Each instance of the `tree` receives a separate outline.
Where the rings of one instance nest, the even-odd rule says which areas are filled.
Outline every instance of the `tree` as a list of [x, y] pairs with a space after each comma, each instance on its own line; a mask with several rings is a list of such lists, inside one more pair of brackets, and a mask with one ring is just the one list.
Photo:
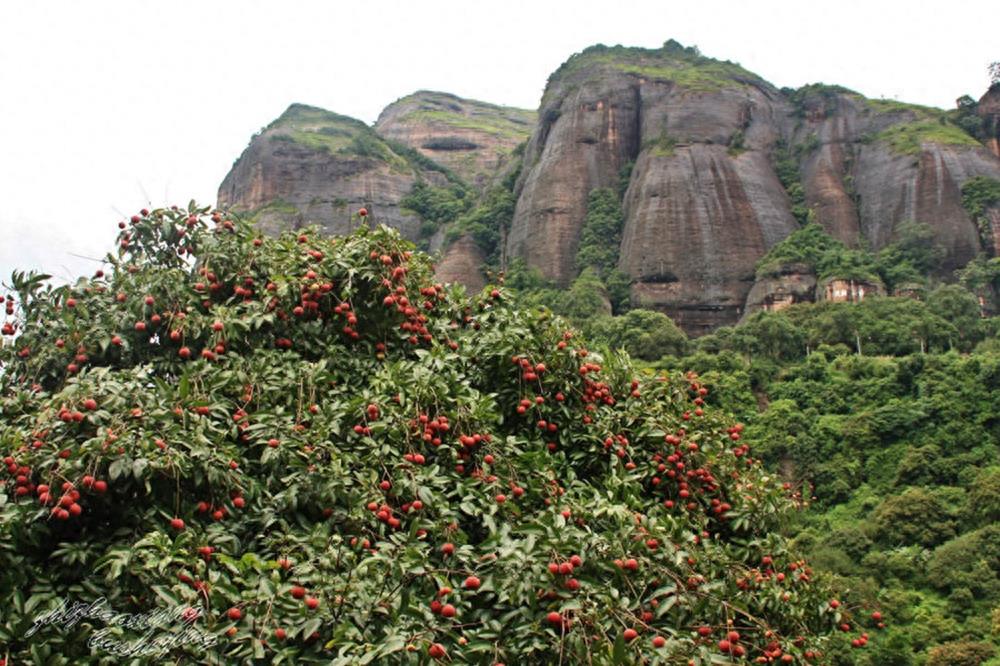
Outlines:
[[[831, 607], [836, 594], [803, 563], [776, 531], [793, 505], [785, 489], [749, 457], [729, 416], [700, 406], [707, 389], [692, 376], [638, 374], [622, 354], [591, 349], [556, 316], [520, 308], [505, 287], [492, 287], [473, 297], [433, 282], [430, 261], [384, 226], [329, 240], [311, 229], [264, 239], [240, 218], [192, 206], [141, 212], [125, 224], [106, 272], [57, 288], [38, 275], [13, 275], [0, 363], [0, 452], [6, 472], [0, 492], [0, 594], [6, 600], [0, 636], [12, 662], [95, 663], [109, 656], [87, 644], [103, 621], [95, 618], [68, 632], [45, 626], [30, 634], [35, 618], [67, 601], [103, 599], [116, 613], [178, 612], [160, 633], [179, 640], [163, 656], [178, 662], [405, 663], [554, 663], [755, 659], [777, 646], [800, 662], [809, 651], [824, 651], [836, 624], [855, 615], [852, 606]], [[660, 471], [667, 460], [683, 463], [693, 474], [670, 476]], [[788, 603], [774, 603], [778, 588], [791, 591]]]
[[874, 524], [879, 529], [879, 539], [886, 543], [907, 545], [918, 544], [927, 547], [935, 546], [955, 536], [956, 527], [954, 514], [938, 495], [922, 488], [909, 488], [901, 494], [887, 498], [873, 513]]
[[610, 347], [624, 349], [633, 357], [649, 361], [655, 360], [667, 355], [679, 356], [684, 354], [687, 348], [688, 340], [686, 334], [665, 314], [653, 311], [637, 309], [617, 317], [605, 317], [595, 321], [589, 329], [591, 335], [605, 341]]

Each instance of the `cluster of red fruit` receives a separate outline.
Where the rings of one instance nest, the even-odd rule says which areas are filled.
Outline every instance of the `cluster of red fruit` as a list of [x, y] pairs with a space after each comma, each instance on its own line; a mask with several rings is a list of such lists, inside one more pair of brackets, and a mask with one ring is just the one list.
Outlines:
[[[575, 570], [583, 566], [582, 558], [575, 553], [566, 560], [560, 562], [556, 561], [550, 562], [547, 567], [550, 574], [554, 576], [561, 577], [562, 586], [571, 592], [575, 592], [579, 590], [581, 586], [580, 581], [572, 576]], [[553, 598], [557, 596], [553, 591], [549, 596]]]
[[435, 447], [442, 445], [443, 441], [442, 436], [450, 430], [450, 424], [447, 416], [442, 415], [431, 418], [428, 414], [422, 413], [417, 416], [416, 421], [410, 421], [411, 428], [420, 433], [423, 441], [428, 443]]
[[683, 428], [664, 436], [665, 443], [670, 447], [665, 455], [658, 453], [653, 455], [652, 464], [656, 467], [650, 482], [651, 486], [665, 493], [667, 497], [663, 503], [668, 510], [679, 504], [690, 511], [698, 510], [700, 504], [695, 500], [694, 495], [705, 496], [709, 499], [710, 513], [721, 520], [726, 520], [726, 513], [733, 507], [723, 498], [709, 496], [720, 491], [717, 481], [707, 466], [707, 459], [701, 454], [699, 445], [695, 442], [685, 442], [687, 431]]
[[[26, 497], [35, 492], [38, 502], [43, 506], [53, 505], [50, 514], [53, 518], [64, 520], [81, 515], [84, 509], [79, 502], [81, 495], [72, 482], [64, 481], [60, 486], [62, 493], [55, 491], [50, 485], [42, 483], [37, 485], [32, 482], [33, 473], [28, 465], [19, 465], [12, 456], [5, 456], [4, 461], [8, 473], [14, 480], [14, 493], [16, 497]], [[107, 481], [95, 479], [92, 475], [84, 475], [81, 483], [83, 487], [97, 494], [104, 494], [108, 488]], [[39, 438], [35, 443], [35, 448], [40, 448], [43, 442]]]
[[[201, 514], [210, 514], [213, 520], [217, 522], [225, 519], [228, 514], [228, 508], [224, 505], [217, 506], [203, 500], [198, 502], [196, 506], [197, 512]], [[246, 499], [237, 491], [233, 491], [230, 501], [235, 508], [240, 509], [246, 507]]]
[[[383, 305], [403, 315], [404, 319], [399, 325], [399, 329], [410, 334], [407, 339], [410, 344], [415, 345], [422, 341], [429, 344], [434, 338], [427, 327], [428, 317], [411, 302], [405, 280], [408, 270], [406, 264], [413, 255], [410, 251], [383, 253], [372, 251], [370, 255], [371, 260], [386, 268], [380, 283], [389, 293], [383, 300]], [[439, 302], [445, 300], [444, 286], [440, 283], [420, 288], [419, 295], [424, 299], [421, 304], [424, 311], [431, 312]], [[453, 349], [458, 348], [452, 344]]]
[[[791, 562], [787, 565], [787, 573], [780, 571], [775, 571], [773, 567], [773, 558], [765, 555], [762, 559], [760, 568], [750, 570], [747, 575], [738, 579], [736, 583], [740, 590], [751, 590], [755, 586], [760, 586], [772, 581], [777, 584], [793, 583], [807, 584], [811, 582], [812, 570], [803, 560]], [[785, 591], [782, 595], [783, 601], [788, 601], [791, 595]]]
[[[5, 301], [5, 312], [8, 317], [13, 316], [15, 312], [15, 300], [13, 294], [7, 294]], [[16, 323], [14, 322], [6, 321], [0, 329], [0, 334], [4, 335], [13, 336], [16, 332]]]

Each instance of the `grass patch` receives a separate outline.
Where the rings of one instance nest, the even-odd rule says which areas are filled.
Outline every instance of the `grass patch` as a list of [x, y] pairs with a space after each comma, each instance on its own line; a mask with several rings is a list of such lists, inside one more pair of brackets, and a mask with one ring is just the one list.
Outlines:
[[877, 140], [887, 143], [892, 151], [901, 154], [920, 154], [923, 143], [932, 143], [944, 145], [959, 145], [980, 146], [979, 142], [974, 138], [958, 127], [939, 120], [921, 120], [893, 126], [881, 132], [876, 136]]
[[339, 155], [370, 158], [389, 165], [394, 169], [405, 171], [415, 170], [412, 161], [398, 153], [362, 121], [322, 109], [300, 104], [293, 104], [277, 119], [265, 129], [276, 131], [269, 136], [273, 141], [289, 141], [314, 150]]
[[854, 98], [868, 106], [869, 108], [877, 113], [890, 113], [909, 112], [915, 114], [918, 118], [927, 119], [936, 119], [943, 116], [944, 112], [940, 109], [921, 105], [885, 99], [869, 99], [859, 94], [855, 94]]
[[520, 142], [529, 136], [534, 122], [533, 113], [523, 124], [502, 116], [474, 115], [470, 116], [451, 111], [419, 109], [406, 115], [404, 119], [418, 121], [435, 122], [459, 129], [465, 129], [478, 131]]

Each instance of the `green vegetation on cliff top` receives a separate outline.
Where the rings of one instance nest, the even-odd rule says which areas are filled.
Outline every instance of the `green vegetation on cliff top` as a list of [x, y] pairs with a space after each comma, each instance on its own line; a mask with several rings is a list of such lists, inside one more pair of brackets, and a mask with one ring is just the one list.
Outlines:
[[410, 170], [415, 168], [411, 160], [380, 137], [362, 121], [323, 109], [301, 104], [293, 104], [265, 130], [277, 130], [271, 136], [272, 140], [293, 142], [318, 151], [373, 159], [387, 164], [396, 169]]
[[921, 120], [895, 125], [881, 132], [876, 136], [876, 140], [887, 143], [892, 151], [901, 154], [920, 154], [923, 143], [932, 143], [946, 145], [957, 145], [980, 146], [979, 142], [960, 128], [949, 123], [943, 117], [938, 120]]
[[594, 67], [607, 67], [649, 79], [671, 81], [682, 87], [698, 92], [712, 92], [728, 87], [751, 83], [767, 85], [763, 79], [733, 62], [718, 60], [701, 55], [696, 47], [685, 47], [674, 40], [668, 40], [661, 49], [650, 49], [633, 47], [594, 45], [570, 57], [549, 79], [550, 84], [567, 75]]
[[484, 132], [519, 142], [528, 138], [536, 120], [536, 112], [529, 110], [492, 104], [475, 100], [465, 100], [446, 93], [420, 91], [399, 100], [394, 104], [414, 104], [419, 105], [403, 115], [403, 120], [427, 121], [442, 124], [459, 129], [466, 129]]

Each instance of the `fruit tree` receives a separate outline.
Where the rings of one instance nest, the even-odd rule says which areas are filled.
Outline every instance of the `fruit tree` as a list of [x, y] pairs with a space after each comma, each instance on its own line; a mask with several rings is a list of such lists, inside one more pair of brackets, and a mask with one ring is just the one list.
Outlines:
[[[323, 238], [313, 229], [267, 238], [237, 216], [192, 206], [144, 211], [125, 222], [104, 272], [59, 287], [34, 274], [13, 275], [2, 349], [0, 532], [0, 640], [11, 662], [84, 663], [110, 660], [108, 645], [141, 647], [198, 629], [204, 640], [168, 643], [164, 658], [186, 662], [601, 664], [824, 663], [835, 632], [863, 647], [870, 618], [848, 608], [788, 547], [776, 529], [796, 499], [753, 458], [740, 426], [703, 404], [707, 390], [694, 375], [652, 376], [636, 371], [623, 354], [590, 349], [556, 317], [521, 309], [502, 284], [469, 298], [461, 288], [434, 284], [431, 261], [393, 232], [358, 215], [359, 229], [347, 238]], [[148, 633], [89, 616], [78, 621], [41, 623], [37, 618], [65, 601], [91, 603], [98, 599], [119, 614], [174, 613]], [[100, 631], [111, 643], [94, 644]]]

